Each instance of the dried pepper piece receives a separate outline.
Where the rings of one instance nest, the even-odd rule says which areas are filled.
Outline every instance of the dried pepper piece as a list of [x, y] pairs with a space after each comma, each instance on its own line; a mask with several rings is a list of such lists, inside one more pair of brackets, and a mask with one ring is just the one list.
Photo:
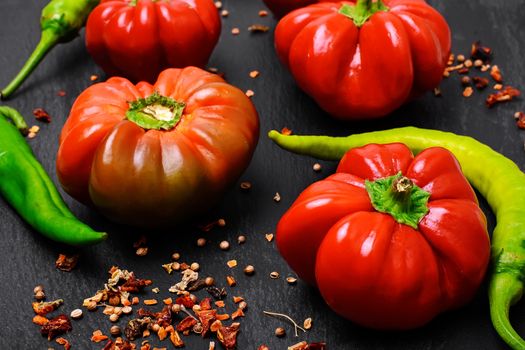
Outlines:
[[147, 326], [151, 321], [152, 320], [148, 317], [144, 317], [146, 318], [134, 319], [130, 320], [126, 326], [124, 332], [125, 336], [130, 340], [132, 341], [140, 337]]
[[191, 316], [188, 316], [182, 320], [176, 327], [176, 330], [179, 331], [183, 332], [188, 330], [198, 323], [196, 319], [195, 318]]
[[55, 340], [57, 344], [62, 345], [64, 345], [63, 346], [65, 350], [69, 350], [71, 349], [71, 345], [67, 339], [60, 337]]
[[179, 304], [191, 309], [195, 304], [194, 302], [189, 295], [185, 295], [187, 296], [180, 297], [175, 300], [175, 304]]
[[72, 327], [69, 318], [65, 315], [60, 315], [50, 320], [42, 326], [40, 331], [42, 335], [47, 336], [48, 340], [51, 340], [58, 335], [71, 331]]
[[45, 315], [55, 310], [61, 305], [64, 303], [63, 299], [57, 299], [57, 300], [49, 302], [43, 302], [45, 301], [38, 302], [34, 302], [32, 303], [32, 307], [34, 311], [37, 315]]
[[497, 103], [501, 103], [510, 101], [515, 97], [520, 96], [520, 91], [510, 86], [506, 86], [504, 89], [496, 93], [491, 94], [487, 97], [486, 102], [487, 107], [490, 108], [497, 104]]
[[37, 325], [42, 326], [48, 323], [49, 323], [49, 319], [46, 318], [46, 317], [39, 315], [35, 315], [33, 318], [32, 322]]
[[222, 288], [214, 287], [213, 286], [211, 287], [206, 288], [206, 290], [213, 298], [217, 300], [221, 300], [225, 298], [227, 295], [225, 288]]
[[42, 108], [35, 108], [33, 111], [33, 113], [35, 117], [37, 120], [42, 122], [49, 123], [51, 122], [51, 118], [48, 112], [46, 111]]
[[202, 311], [203, 310], [210, 310], [212, 309], [211, 304], [211, 299], [209, 298], [205, 298], [200, 301], [199, 305]]
[[102, 350], [133, 350], [135, 349], [135, 345], [125, 340], [120, 337], [119, 337], [114, 340], [116, 341], [109, 340], [108, 342]]
[[170, 333], [170, 340], [175, 347], [178, 348], [184, 347], [184, 343], [179, 334], [177, 331], [174, 331]]
[[56, 268], [60, 270], [65, 272], [69, 272], [73, 270], [76, 266], [78, 262], [79, 258], [78, 254], [68, 256], [68, 255], [63, 254], [59, 254], [59, 256], [55, 263]]
[[202, 330], [201, 333], [202, 337], [205, 337], [210, 329], [211, 325], [215, 320], [217, 312], [216, 310], [203, 310], [205, 311], [201, 311], [197, 312], [197, 315], [202, 326]]
[[240, 323], [234, 323], [230, 326], [224, 326], [220, 328], [217, 332], [217, 337], [226, 350], [232, 350], [236, 348], [237, 339], [237, 335], [239, 331]]
[[324, 342], [316, 342], [314, 343], [310, 343], [308, 346], [308, 350], [326, 350], [326, 343]]
[[151, 285], [153, 281], [144, 279], [139, 279], [135, 277], [134, 273], [131, 273], [130, 277], [126, 280], [126, 281], [120, 288], [121, 292], [122, 291], [133, 293], [137, 293], [144, 289], [147, 286]]
[[155, 314], [156, 322], [159, 326], [163, 327], [167, 327], [171, 324], [172, 320], [172, 316], [171, 307], [169, 306], [165, 306], [161, 311]]

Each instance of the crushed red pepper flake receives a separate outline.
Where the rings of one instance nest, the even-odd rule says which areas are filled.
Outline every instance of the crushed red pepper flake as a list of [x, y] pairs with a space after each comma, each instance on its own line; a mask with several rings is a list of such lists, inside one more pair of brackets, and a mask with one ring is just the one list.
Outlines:
[[480, 59], [479, 60], [483, 61], [483, 63], [488, 63], [491, 59], [492, 53], [492, 49], [488, 47], [484, 46], [482, 46], [480, 41], [475, 41], [471, 46], [471, 59], [476, 60]]
[[57, 96], [62, 97], [66, 96], [66, 92], [64, 90], [60, 90], [57, 92]]
[[90, 78], [91, 81], [95, 81], [98, 80], [99, 76], [98, 78], [98, 75], [91, 75]]
[[499, 67], [497, 65], [493, 65], [491, 69], [490, 74], [494, 81], [498, 83], [502, 83], [503, 81], [502, 75], [500, 69], [499, 71]]
[[463, 96], [466, 98], [471, 97], [474, 91], [472, 87], [468, 86], [463, 90]]
[[55, 340], [57, 344], [62, 345], [64, 345], [63, 346], [65, 350], [69, 350], [71, 349], [71, 345], [67, 339], [60, 337]]
[[200, 307], [202, 311], [206, 310], [210, 310], [212, 309], [211, 304], [211, 299], [209, 298], [203, 298], [199, 304]]
[[264, 10], [260, 10], [258, 14], [260, 17], [264, 17], [268, 16], [268, 11]]
[[179, 348], [184, 347], [185, 344], [177, 331], [174, 331], [170, 333], [170, 340], [174, 346], [174, 347]]
[[282, 134], [286, 136], [292, 135], [292, 130], [286, 127], [283, 127], [281, 131], [281, 135]]
[[520, 96], [520, 91], [510, 86], [506, 86], [504, 89], [496, 93], [491, 94], [487, 97], [486, 102], [487, 107], [490, 108], [499, 103], [502, 103], [510, 101], [515, 97]]
[[48, 302], [40, 301], [41, 302], [36, 302], [36, 301], [32, 303], [32, 307], [35, 314], [43, 316], [55, 310], [61, 305], [64, 303], [63, 299], [56, 299], [58, 300]]
[[65, 315], [62, 314], [52, 319], [47, 323], [42, 326], [40, 331], [42, 335], [47, 336], [48, 340], [52, 340], [55, 337], [61, 334], [71, 331], [72, 327], [69, 318]]
[[175, 301], [176, 304], [179, 304], [184, 306], [187, 308], [191, 309], [195, 304], [194, 302], [189, 295], [185, 295], [187, 296], [178, 297]]
[[202, 326], [201, 336], [204, 337], [207, 335], [212, 323], [215, 321], [217, 313], [216, 310], [205, 310], [197, 312], [197, 315]]
[[49, 318], [48, 320], [45, 316], [39, 315], [35, 315], [32, 320], [33, 323], [37, 325], [42, 326], [48, 323], [49, 323]]
[[73, 270], [76, 266], [78, 262], [79, 258], [79, 254], [69, 255], [63, 254], [59, 254], [59, 255], [55, 263], [56, 268], [60, 270], [65, 272], [69, 272]]
[[234, 323], [228, 327], [224, 326], [220, 328], [217, 332], [217, 337], [226, 350], [232, 350], [236, 348], [237, 342], [237, 335], [239, 331], [240, 325], [239, 323]]
[[176, 330], [179, 331], [183, 332], [189, 330], [195, 325], [197, 324], [197, 320], [193, 317], [192, 316], [188, 316], [182, 320], [176, 327]]
[[525, 129], [525, 113], [523, 112], [516, 112], [515, 117], [517, 121], [516, 120], [517, 126], [521, 129]]
[[245, 315], [242, 309], [240, 308], [238, 308], [231, 316], [232, 320], [234, 320], [239, 317], [244, 317]]
[[130, 275], [130, 276], [122, 286], [120, 286], [120, 290], [125, 292], [136, 293], [140, 292], [142, 290], [147, 286], [151, 285], [153, 281], [145, 279], [140, 279], [136, 278], [133, 272]]
[[115, 341], [111, 340], [110, 339], [102, 350], [133, 350], [135, 349], [135, 345], [125, 340], [120, 337], [119, 337], [115, 339]]
[[51, 117], [48, 113], [47, 111], [42, 108], [36, 108], [32, 110], [35, 117], [37, 120], [42, 122], [49, 123], [51, 122]]
[[478, 76], [474, 77], [473, 76], [472, 80], [475, 86], [478, 90], [482, 90], [486, 88], [488, 86], [489, 82], [490, 81], [486, 78], [482, 77], [476, 77]]

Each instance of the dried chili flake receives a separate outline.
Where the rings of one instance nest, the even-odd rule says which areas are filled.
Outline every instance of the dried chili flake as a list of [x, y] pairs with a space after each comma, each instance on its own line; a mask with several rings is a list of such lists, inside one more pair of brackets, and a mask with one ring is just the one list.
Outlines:
[[65, 350], [69, 350], [71, 349], [71, 345], [67, 339], [60, 337], [55, 340], [57, 344], [62, 345], [64, 345], [63, 346]]
[[268, 16], [268, 11], [264, 10], [260, 10], [258, 14], [260, 17], [264, 17]]
[[171, 324], [172, 318], [171, 306], [165, 306], [161, 311], [156, 313], [155, 316], [156, 320], [156, 324], [160, 325], [162, 327], [167, 327]]
[[157, 333], [158, 336], [160, 341], [162, 341], [167, 338], [168, 334], [164, 327], [160, 327]]
[[37, 120], [42, 122], [49, 123], [51, 122], [51, 117], [48, 113], [47, 111], [42, 108], [35, 108], [33, 111], [33, 113], [35, 117]]
[[473, 77], [472, 80], [478, 90], [482, 90], [484, 89], [488, 86], [489, 82], [490, 81], [486, 78], [480, 77]]
[[42, 326], [48, 323], [49, 323], [49, 318], [48, 320], [45, 316], [39, 315], [35, 315], [33, 318], [32, 322], [37, 325]]
[[226, 280], [229, 286], [232, 287], [236, 286], [236, 281], [234, 277], [230, 275], [228, 275], [227, 277], [226, 275]]
[[215, 302], [215, 305], [220, 308], [224, 308], [225, 306], [225, 304], [223, 300], [219, 300]]
[[230, 318], [229, 314], [219, 314], [216, 316], [217, 320], [221, 321], [228, 320]]
[[491, 94], [487, 97], [486, 102], [487, 107], [490, 108], [494, 106], [495, 104], [500, 103], [511, 101], [514, 97], [520, 96], [520, 91], [510, 86], [506, 86], [504, 89], [496, 93]]
[[174, 331], [170, 333], [170, 340], [174, 346], [174, 347], [179, 348], [184, 347], [184, 343], [179, 334], [177, 331]]
[[116, 341], [109, 340], [105, 347], [101, 350], [133, 350], [135, 349], [135, 345], [125, 340], [120, 337], [119, 337], [114, 340]]
[[472, 87], [468, 86], [463, 90], [463, 96], [466, 98], [471, 97], [474, 91]]
[[491, 77], [498, 83], [502, 83], [503, 81], [502, 75], [500, 69], [499, 71], [499, 67], [497, 65], [493, 65], [490, 72]]
[[234, 313], [233, 312], [231, 316], [232, 320], [234, 320], [239, 317], [244, 317], [245, 315], [242, 309], [241, 308], [237, 309]]
[[210, 329], [213, 332], [217, 332], [219, 328], [220, 329], [223, 326], [221, 321], [220, 320], [216, 320], [211, 324]]
[[269, 347], [265, 345], [260, 345], [257, 350], [269, 350]]
[[188, 284], [187, 290], [190, 291], [197, 291], [207, 286], [206, 281], [205, 279], [196, 279], [198, 280], [193, 281]]
[[239, 326], [241, 326], [237, 323], [235, 323], [228, 327], [222, 326], [217, 332], [217, 337], [226, 350], [232, 350], [236, 348], [237, 339], [237, 335], [239, 331]]
[[144, 304], [149, 306], [154, 305], [155, 305], [159, 302], [155, 299], [147, 299], [143, 301]]
[[152, 281], [151, 280], [141, 279], [136, 278], [134, 274], [132, 272], [129, 277], [126, 281], [120, 288], [121, 292], [122, 291], [133, 293], [137, 293], [142, 290], [147, 286], [151, 285]]
[[34, 311], [37, 315], [45, 315], [55, 310], [61, 305], [64, 303], [63, 299], [58, 299], [58, 300], [47, 302], [42, 301], [40, 302], [34, 302], [32, 303], [32, 307]]
[[268, 32], [270, 29], [270, 27], [265, 25], [259, 24], [254, 24], [250, 26], [249, 25], [248, 29], [250, 32], [255, 33], [261, 33]]
[[188, 316], [182, 320], [176, 327], [176, 330], [179, 331], [183, 332], [189, 330], [195, 325], [197, 324], [197, 320], [193, 317], [192, 316]]
[[205, 337], [210, 329], [211, 325], [215, 320], [216, 314], [216, 310], [205, 310], [203, 311], [198, 311], [197, 315], [202, 326], [201, 334], [203, 338], [204, 337]]
[[310, 343], [308, 346], [308, 350], [326, 350], [326, 343], [324, 342], [313, 342], [315, 343]]
[[225, 288], [222, 288], [214, 287], [213, 286], [211, 287], [206, 288], [206, 290], [213, 298], [217, 300], [221, 300], [225, 298], [227, 295]]
[[292, 130], [286, 127], [283, 127], [281, 131], [281, 135], [282, 134], [286, 136], [288, 136], [292, 134]]
[[468, 74], [470, 70], [468, 69], [470, 68], [462, 67], [464, 68], [460, 68], [458, 71], [458, 74], [463, 75]]
[[302, 341], [302, 342], [297, 343], [288, 347], [288, 350], [307, 350], [309, 346], [307, 342], [306, 341]]
[[477, 41], [472, 44], [471, 49], [471, 59], [476, 60], [480, 59], [479, 60], [483, 61], [483, 63], [488, 63], [491, 59], [492, 53], [492, 49], [488, 47], [482, 46], [480, 41]]
[[69, 272], [74, 269], [78, 262], [78, 258], [81, 256], [77, 254], [73, 255], [58, 254], [58, 258], [55, 264], [56, 268], [60, 270], [61, 271]]
[[66, 92], [64, 90], [60, 90], [57, 92], [57, 96], [62, 97], [66, 96]]
[[202, 311], [203, 310], [210, 310], [212, 309], [211, 304], [211, 299], [209, 298], [205, 298], [200, 301], [199, 305]]
[[92, 333], [91, 341], [97, 343], [108, 339], [109, 338], [108, 336], [103, 334], [102, 331], [98, 330], [97, 330]]
[[129, 340], [134, 340], [140, 337], [143, 332], [146, 328], [149, 323], [151, 323], [151, 319], [148, 317], [144, 317], [146, 318], [134, 319], [130, 320], [126, 326], [124, 332], [124, 333]]
[[153, 312], [143, 308], [140, 308], [137, 312], [138, 319], [139, 318], [147, 318], [145, 317], [152, 318], [150, 319], [156, 318], [156, 313]]
[[174, 303], [179, 304], [191, 309], [195, 304], [194, 302], [189, 295], [185, 295], [187, 296], [183, 296], [176, 299]]
[[68, 332], [72, 329], [71, 323], [69, 319], [66, 315], [61, 315], [49, 320], [49, 322], [43, 325], [40, 330], [41, 334], [47, 336], [49, 341], [58, 335]]
[[525, 113], [523, 112], [517, 112], [515, 116], [517, 120], [517, 126], [521, 129], [525, 129]]

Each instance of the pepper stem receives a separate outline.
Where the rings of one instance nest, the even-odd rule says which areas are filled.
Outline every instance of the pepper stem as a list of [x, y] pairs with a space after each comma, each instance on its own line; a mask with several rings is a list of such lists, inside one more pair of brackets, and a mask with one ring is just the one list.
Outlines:
[[180, 120], [185, 107], [185, 104], [168, 97], [160, 95], [157, 91], [154, 94], [146, 98], [142, 98], [129, 103], [130, 107], [126, 114], [126, 118], [141, 127], [147, 130], [153, 129], [156, 130], [170, 130], [175, 127]]
[[427, 204], [430, 197], [429, 193], [423, 190], [416, 185], [408, 178], [399, 173], [396, 175], [371, 182], [367, 180], [365, 186], [371, 200], [373, 207], [379, 212], [390, 214], [398, 223], [405, 224], [417, 230], [420, 221], [429, 211]]
[[355, 25], [358, 27], [360, 27], [366, 23], [370, 17], [376, 13], [381, 11], [386, 12], [390, 9], [380, 0], [372, 1], [374, 0], [358, 0], [356, 5], [351, 5], [345, 4], [339, 9], [339, 13], [346, 16], [354, 21]]
[[42, 32], [40, 41], [20, 71], [15, 77], [0, 93], [0, 99], [8, 99], [20, 86], [33, 71], [47, 54], [60, 40], [60, 36], [56, 34], [51, 30], [44, 30]]
[[28, 130], [29, 130], [28, 126], [23, 116], [16, 110], [10, 107], [4, 106], [0, 106], [0, 115], [5, 117], [6, 118], [11, 120], [15, 126], [24, 136], [28, 134]]

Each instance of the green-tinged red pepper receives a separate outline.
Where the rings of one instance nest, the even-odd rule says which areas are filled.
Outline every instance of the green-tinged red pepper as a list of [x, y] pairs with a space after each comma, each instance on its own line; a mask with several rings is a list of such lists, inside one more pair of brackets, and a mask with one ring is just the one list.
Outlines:
[[76, 100], [62, 131], [57, 159], [57, 173], [62, 186], [70, 195], [86, 204], [94, 206], [110, 219], [126, 224], [147, 227], [169, 227], [190, 219], [212, 207], [228, 187], [234, 183], [249, 164], [258, 140], [259, 126], [258, 115], [250, 99], [239, 89], [228, 84], [219, 76], [195, 67], [182, 69], [169, 69], [162, 72], [154, 85], [144, 82], [134, 85], [127, 79], [115, 77], [86, 89]]
[[486, 199], [496, 216], [497, 222], [492, 238], [492, 270], [489, 289], [490, 308], [493, 325], [504, 341], [514, 349], [525, 349], [525, 342], [512, 327], [509, 320], [509, 307], [521, 298], [524, 285], [525, 247], [525, 175], [513, 161], [472, 138], [439, 131], [407, 127], [360, 134], [337, 138], [322, 136], [284, 136], [275, 131], [269, 132], [269, 137], [281, 147], [293, 152], [329, 160], [338, 160], [350, 149], [372, 143], [383, 144], [398, 142], [405, 143], [415, 154], [429, 147], [443, 147], [452, 152], [460, 163], [463, 171], [470, 182]]
[[449, 27], [442, 15], [423, 0], [357, 0], [359, 1], [321, 2], [291, 12], [280, 21], [275, 32], [275, 45], [279, 58], [289, 69], [300, 87], [318, 103], [321, 108], [333, 116], [345, 120], [374, 118], [383, 117], [417, 96], [438, 86], [449, 57], [451, 38]]
[[[34, 156], [31, 149], [20, 133], [27, 131], [27, 125], [22, 117], [16, 110], [0, 105], [0, 192], [2, 196], [18, 213], [28, 224], [48, 238], [63, 243], [74, 245], [85, 245], [94, 244], [102, 241], [107, 237], [106, 233], [95, 232], [91, 228], [77, 220], [67, 207], [48, 175]], [[13, 120], [13, 125], [7, 120]]]
[[68, 42], [72, 40], [77, 36], [79, 31], [84, 25], [92, 9], [98, 4], [100, 0], [52, 0], [42, 11], [40, 23], [41, 27], [41, 38], [37, 46], [19, 73], [0, 93], [0, 98], [5, 99], [10, 97], [19, 87], [38, 65], [46, 55], [56, 44]]
[[359, 324], [376, 329], [411, 329], [424, 325], [441, 312], [457, 308], [470, 301], [484, 278], [490, 255], [490, 246], [485, 217], [480, 209], [474, 192], [462, 173], [458, 162], [448, 150], [441, 148], [428, 148], [415, 157], [404, 144], [395, 143], [384, 145], [372, 144], [348, 151], [339, 164], [336, 174], [313, 184], [304, 191], [280, 220], [277, 229], [277, 247], [285, 259], [300, 277], [317, 285], [323, 297], [332, 309], [341, 315]]

